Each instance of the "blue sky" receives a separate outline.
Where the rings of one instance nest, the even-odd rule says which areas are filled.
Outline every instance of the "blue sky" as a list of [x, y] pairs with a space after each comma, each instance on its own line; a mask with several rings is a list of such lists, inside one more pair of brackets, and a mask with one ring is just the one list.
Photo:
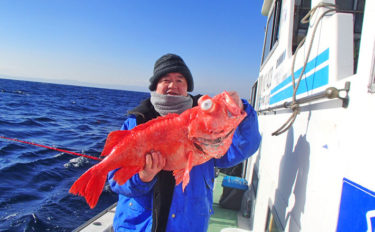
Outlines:
[[148, 91], [148, 79], [152, 74], [154, 62], [163, 54], [172, 53], [180, 55], [191, 69], [195, 82], [194, 93], [215, 94], [225, 90], [237, 90], [242, 97], [249, 98], [251, 87], [258, 75], [260, 64], [266, 18], [260, 14], [263, 0], [217, 0], [213, 1], [183, 0], [111, 0], [103, 1], [87, 0], [1, 0], [0, 5], [0, 78], [15, 78], [27, 80], [43, 80], [51, 82], [101, 86], [132, 90]]

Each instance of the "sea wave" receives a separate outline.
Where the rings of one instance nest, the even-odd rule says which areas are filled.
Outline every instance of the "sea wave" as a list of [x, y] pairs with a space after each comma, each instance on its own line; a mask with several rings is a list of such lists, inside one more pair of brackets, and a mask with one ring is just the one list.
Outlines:
[[64, 167], [67, 168], [75, 167], [75, 168], [79, 167], [83, 167], [88, 165], [90, 162], [88, 158], [84, 157], [79, 157], [71, 159], [70, 158], [69, 162], [64, 164]]
[[[61, 85], [0, 79], [0, 135], [98, 157], [102, 150], [107, 136], [111, 131], [119, 129], [126, 118], [126, 112], [136, 106], [149, 95], [145, 93]], [[98, 162], [84, 157], [75, 157], [70, 154], [31, 145], [0, 139], [0, 231], [71, 231], [116, 201], [117, 197], [106, 184], [97, 205], [94, 209], [90, 209], [84, 198], [69, 194], [69, 188], [86, 170]]]

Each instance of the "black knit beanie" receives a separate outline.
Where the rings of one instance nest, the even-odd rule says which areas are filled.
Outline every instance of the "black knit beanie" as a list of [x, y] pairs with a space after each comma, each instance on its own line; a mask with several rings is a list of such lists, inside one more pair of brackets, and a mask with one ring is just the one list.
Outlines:
[[155, 91], [159, 79], [169, 73], [177, 72], [183, 75], [187, 81], [188, 87], [187, 91], [189, 92], [193, 91], [194, 85], [193, 79], [190, 71], [181, 57], [177, 55], [173, 54], [166, 54], [161, 57], [155, 62], [153, 76], [148, 80], [150, 80], [150, 84], [149, 88], [151, 91]]

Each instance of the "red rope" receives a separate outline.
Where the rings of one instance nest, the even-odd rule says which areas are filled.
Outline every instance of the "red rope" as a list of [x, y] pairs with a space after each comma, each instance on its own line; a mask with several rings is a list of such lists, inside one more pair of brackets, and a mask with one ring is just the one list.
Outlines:
[[95, 160], [97, 160], [101, 161], [103, 159], [96, 157], [87, 155], [74, 152], [73, 152], [66, 150], [52, 147], [35, 143], [31, 142], [29, 142], [13, 138], [11, 138], [5, 137], [0, 135], [0, 138], [13, 141], [22, 143], [27, 144], [28, 144], [45, 148], [70, 154], [78, 156], [80, 156], [88, 158]]

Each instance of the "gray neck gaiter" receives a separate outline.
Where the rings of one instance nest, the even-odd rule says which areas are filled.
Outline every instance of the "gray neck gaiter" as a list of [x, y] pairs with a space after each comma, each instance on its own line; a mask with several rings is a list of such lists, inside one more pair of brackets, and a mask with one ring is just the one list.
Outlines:
[[175, 113], [180, 114], [186, 110], [192, 108], [193, 103], [193, 99], [188, 95], [189, 96], [183, 96], [167, 95], [159, 94], [152, 90], [151, 95], [151, 102], [155, 109], [161, 116], [165, 116], [169, 113]]

